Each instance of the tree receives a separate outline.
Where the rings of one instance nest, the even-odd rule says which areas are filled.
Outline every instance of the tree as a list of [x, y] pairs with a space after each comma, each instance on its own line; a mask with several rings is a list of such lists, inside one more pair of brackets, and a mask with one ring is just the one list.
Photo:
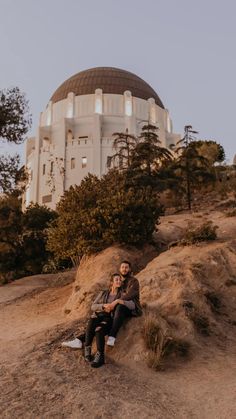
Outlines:
[[211, 140], [197, 140], [196, 142], [195, 140], [195, 145], [197, 148], [200, 155], [208, 159], [209, 163], [213, 166], [216, 163], [222, 163], [225, 159], [225, 152], [223, 146], [215, 141]]
[[0, 138], [12, 143], [19, 144], [23, 142], [30, 126], [32, 121], [31, 116], [29, 113], [29, 109], [28, 102], [25, 97], [25, 94], [20, 92], [18, 86], [13, 88], [4, 90], [0, 90]]
[[184, 184], [187, 200], [189, 210], [191, 210], [192, 194], [194, 186], [198, 185], [209, 179], [212, 179], [212, 175], [210, 171], [208, 159], [201, 155], [200, 154], [194, 138], [192, 135], [198, 133], [191, 128], [193, 127], [189, 125], [185, 127], [185, 134], [183, 138], [177, 143], [176, 154], [180, 156], [175, 160], [173, 167], [176, 174], [182, 178], [182, 183]]
[[37, 204], [31, 204], [22, 215], [22, 232], [20, 237], [21, 249], [19, 263], [25, 275], [30, 275], [42, 272], [42, 268], [51, 255], [46, 248], [47, 234], [46, 230], [50, 222], [52, 222], [57, 216], [56, 212], [50, 209], [45, 206], [41, 206]]
[[57, 207], [58, 217], [52, 224], [48, 231], [48, 249], [53, 252], [57, 259], [64, 258], [70, 258], [75, 264], [82, 255], [97, 252], [115, 243], [139, 245], [151, 240], [154, 229], [161, 211], [157, 194], [152, 193], [151, 188], [141, 189], [127, 188], [125, 172], [114, 169], [100, 179], [95, 176], [89, 175], [82, 181], [80, 186], [71, 187], [69, 191], [67, 191]]
[[113, 144], [113, 148], [115, 149], [115, 153], [112, 157], [112, 159], [116, 167], [116, 163], [118, 160], [118, 165], [119, 169], [126, 169], [130, 167], [132, 153], [137, 144], [138, 140], [135, 136], [130, 134], [126, 131], [125, 133], [119, 132], [114, 133], [113, 135], [114, 139]]
[[172, 153], [166, 148], [162, 146], [157, 134], [158, 128], [150, 124], [143, 126], [138, 142], [135, 148], [133, 149], [131, 157], [131, 163], [127, 175], [129, 179], [135, 183], [138, 187], [143, 186], [150, 186], [158, 191], [158, 188], [163, 181], [159, 175], [164, 166], [172, 160]]
[[22, 211], [20, 200], [15, 196], [5, 196], [0, 199], [0, 229], [1, 233], [0, 238], [0, 282], [5, 279], [14, 279], [24, 275], [40, 273], [50, 254], [46, 250], [46, 228], [49, 222], [56, 216], [55, 212], [50, 210], [46, 207], [42, 207], [37, 204], [29, 206], [24, 214]]
[[22, 230], [21, 214], [22, 215], [20, 200], [15, 197], [0, 198], [0, 232], [1, 230], [0, 238], [0, 283], [6, 279], [14, 277], [14, 272], [18, 263], [20, 252], [20, 242], [19, 238], [21, 234]]
[[[29, 111], [28, 101], [27, 101], [23, 92], [22, 94], [17, 86], [13, 88], [4, 90], [0, 90], [0, 139], [5, 140], [11, 143], [19, 144], [23, 142], [26, 134], [31, 125], [32, 120]], [[26, 185], [27, 177], [25, 170], [19, 168], [20, 160], [19, 155], [17, 154], [14, 156], [0, 156], [0, 193], [13, 193], [11, 192], [21, 193], [25, 186]]]
[[9, 194], [15, 193], [20, 195], [25, 188], [28, 177], [24, 167], [20, 167], [20, 156], [17, 154], [13, 156], [8, 155], [6, 156], [0, 155], [0, 193]]

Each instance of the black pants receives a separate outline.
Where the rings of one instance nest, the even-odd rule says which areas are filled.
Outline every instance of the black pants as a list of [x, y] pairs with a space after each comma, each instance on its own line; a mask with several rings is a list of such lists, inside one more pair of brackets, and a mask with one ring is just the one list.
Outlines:
[[91, 346], [93, 341], [94, 337], [96, 337], [96, 341], [97, 349], [99, 352], [104, 353], [105, 340], [105, 336], [110, 333], [109, 332], [111, 328], [112, 322], [112, 318], [108, 316], [102, 316], [94, 318], [90, 318], [88, 322], [85, 334], [85, 346]]
[[109, 336], [116, 337], [117, 334], [125, 319], [131, 317], [132, 315], [131, 310], [129, 310], [126, 306], [122, 304], [118, 304], [116, 307], [114, 312], [112, 325], [111, 329], [109, 333]]

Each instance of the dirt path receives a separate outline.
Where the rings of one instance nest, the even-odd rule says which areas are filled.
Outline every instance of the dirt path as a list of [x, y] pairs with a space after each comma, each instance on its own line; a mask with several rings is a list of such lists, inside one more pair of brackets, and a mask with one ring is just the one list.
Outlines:
[[206, 347], [204, 354], [175, 370], [159, 373], [155, 373], [141, 365], [120, 365], [108, 357], [106, 366], [95, 371], [85, 364], [80, 352], [60, 348], [61, 338], [70, 336], [76, 328], [76, 323], [68, 321], [63, 313], [62, 308], [71, 292], [71, 285], [44, 289], [36, 287], [23, 297], [20, 290], [18, 299], [14, 288], [14, 296], [9, 300], [10, 290], [6, 301], [0, 304], [0, 418], [7, 418], [129, 418], [173, 418], [230, 419], [236, 417], [236, 358], [231, 346], [216, 350]]

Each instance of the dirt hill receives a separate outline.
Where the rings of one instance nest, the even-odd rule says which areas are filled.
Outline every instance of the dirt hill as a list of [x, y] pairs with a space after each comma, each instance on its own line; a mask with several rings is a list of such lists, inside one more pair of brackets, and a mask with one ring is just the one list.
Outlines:
[[[224, 213], [212, 211], [208, 213], [183, 214], [163, 217], [156, 239], [161, 243], [159, 249], [148, 247], [143, 250], [111, 248], [91, 258], [84, 259], [77, 272], [26, 278], [0, 288], [0, 372], [1, 376], [0, 391], [0, 418], [134, 418], [233, 418], [236, 414], [235, 398], [236, 378], [236, 338], [235, 334], [236, 316], [236, 217], [225, 217]], [[115, 348], [107, 350], [107, 364], [96, 372], [84, 363], [81, 352], [60, 348], [60, 342], [83, 328], [89, 305], [94, 294], [106, 284], [108, 274], [116, 271], [120, 261], [125, 258], [131, 259], [141, 287], [141, 296], [145, 314], [140, 318], [130, 320], [120, 333]], [[143, 329], [146, 319], [150, 317], [156, 319], [166, 337], [183, 340], [189, 344], [189, 353], [187, 357], [173, 356], [166, 360], [164, 370], [158, 371], [148, 368], [147, 364], [151, 351], [145, 344]], [[218, 239], [210, 244], [203, 243], [186, 247], [178, 246], [168, 249], [168, 244], [182, 237], [189, 221], [200, 224], [206, 217], [218, 225]]]

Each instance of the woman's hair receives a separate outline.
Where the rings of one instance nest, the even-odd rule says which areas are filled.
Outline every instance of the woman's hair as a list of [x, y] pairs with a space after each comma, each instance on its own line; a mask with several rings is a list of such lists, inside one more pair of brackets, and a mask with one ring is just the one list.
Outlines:
[[110, 278], [109, 287], [110, 290], [113, 284], [113, 281], [114, 277], [119, 276], [121, 279], [121, 277], [120, 273], [113, 273]]

